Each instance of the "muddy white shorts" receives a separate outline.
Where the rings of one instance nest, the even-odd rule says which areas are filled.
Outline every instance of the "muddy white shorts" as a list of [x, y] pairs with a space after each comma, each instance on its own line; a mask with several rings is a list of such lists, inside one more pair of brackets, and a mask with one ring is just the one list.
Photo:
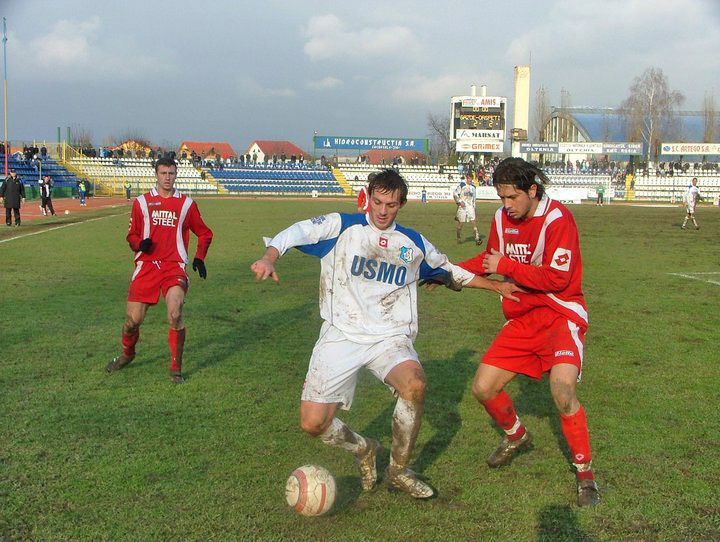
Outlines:
[[372, 344], [361, 344], [348, 340], [340, 330], [325, 321], [322, 326], [319, 339], [314, 347], [301, 398], [305, 401], [321, 403], [340, 403], [342, 409], [349, 410], [353, 400], [359, 371], [364, 366], [382, 382], [390, 371], [399, 364], [407, 360], [418, 361], [418, 356], [409, 337], [405, 335], [393, 336]]
[[458, 206], [456, 217], [456, 221], [463, 223], [475, 221], [476, 217], [474, 208], [467, 205], [464, 207]]

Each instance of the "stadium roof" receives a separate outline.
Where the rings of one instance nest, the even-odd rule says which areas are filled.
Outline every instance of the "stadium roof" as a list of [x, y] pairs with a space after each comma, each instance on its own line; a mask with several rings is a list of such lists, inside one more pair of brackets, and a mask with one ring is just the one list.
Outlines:
[[193, 150], [199, 156], [207, 156], [219, 153], [223, 159], [230, 157], [237, 157], [237, 153], [233, 149], [229, 143], [223, 142], [210, 142], [182, 141], [178, 150], [178, 155], [182, 154], [183, 150], [187, 150], [188, 156]]
[[[609, 108], [554, 108], [551, 117], [563, 116], [573, 120], [581, 133], [586, 137], [587, 141], [596, 142], [619, 142], [626, 141], [627, 135], [627, 120], [621, 110]], [[703, 142], [704, 134], [704, 113], [696, 111], [681, 111], [676, 114], [679, 120], [678, 132], [672, 136], [673, 141], [679, 141], [691, 143]]]
[[254, 140], [248, 148], [248, 153], [253, 146], [253, 145], [257, 145], [266, 157], [270, 157], [273, 155], [280, 156], [284, 153], [288, 159], [292, 155], [308, 157], [310, 155], [293, 143], [289, 141], [279, 140]]

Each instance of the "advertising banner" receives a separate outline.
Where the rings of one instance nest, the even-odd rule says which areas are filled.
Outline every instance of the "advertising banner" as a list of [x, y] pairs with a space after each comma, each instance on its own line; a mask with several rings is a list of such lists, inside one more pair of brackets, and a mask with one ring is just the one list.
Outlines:
[[520, 143], [520, 152], [526, 153], [559, 154], [624, 154], [641, 155], [643, 151], [643, 143], [615, 142], [560, 142], [542, 142], [540, 143]]
[[391, 138], [373, 137], [324, 136], [314, 136], [314, 144], [316, 149], [333, 149], [372, 150], [392, 150], [415, 151], [426, 153], [428, 148], [428, 139], [422, 139]]
[[495, 153], [500, 153], [504, 151], [503, 141], [498, 141], [494, 142], [490, 141], [486, 142], [480, 142], [473, 140], [458, 140], [456, 143], [456, 152], [472, 152]]
[[663, 143], [661, 146], [661, 154], [666, 155], [720, 155], [720, 144], [716, 143]]

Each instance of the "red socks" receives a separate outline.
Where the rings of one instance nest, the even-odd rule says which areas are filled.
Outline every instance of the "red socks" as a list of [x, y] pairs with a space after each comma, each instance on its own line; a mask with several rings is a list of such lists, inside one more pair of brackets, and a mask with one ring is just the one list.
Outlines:
[[123, 355], [128, 359], [134, 358], [135, 354], [135, 346], [139, 339], [139, 331], [137, 331], [133, 334], [127, 334], [123, 333], [121, 339], [123, 351]]
[[186, 332], [185, 328], [178, 330], [170, 328], [168, 334], [168, 342], [171, 354], [170, 372], [175, 373], [180, 373], [182, 366], [182, 358]]
[[515, 412], [512, 400], [504, 390], [492, 399], [481, 402], [487, 412], [500, 427], [504, 430], [507, 435], [509, 440], [516, 440], [522, 437], [526, 432], [525, 428], [520, 422]]
[[[585, 412], [581, 405], [579, 409], [575, 414], [567, 416], [561, 414], [560, 418], [562, 430], [571, 453], [573, 464], [578, 465], [585, 464], [589, 464], [592, 458], [591, 455], [589, 436]], [[582, 471], [578, 470], [578, 479], [582, 479], [582, 475], [589, 473], [588, 479], [592, 479], [592, 470]]]

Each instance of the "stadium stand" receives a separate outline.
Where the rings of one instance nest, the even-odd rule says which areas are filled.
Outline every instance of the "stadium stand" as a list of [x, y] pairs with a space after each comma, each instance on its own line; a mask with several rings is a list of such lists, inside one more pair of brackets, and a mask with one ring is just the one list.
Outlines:
[[208, 173], [217, 181], [219, 185], [231, 193], [259, 195], [345, 195], [346, 193], [336, 177], [327, 169], [309, 165], [302, 165], [290, 163], [261, 163], [256, 165], [247, 166], [231, 165], [226, 167], [209, 169]]
[[[106, 195], [119, 195], [124, 194], [123, 184], [129, 180], [133, 187], [133, 193], [137, 194], [145, 192], [154, 187], [156, 182], [152, 159], [146, 158], [105, 158], [75, 157], [68, 161], [71, 166], [92, 180], [97, 194]], [[218, 186], [207, 179], [203, 179], [202, 173], [187, 161], [179, 161], [178, 176], [175, 186], [182, 192], [198, 194], [218, 194]]]
[[[53, 182], [55, 192], [61, 197], [70, 195], [72, 191], [76, 186], [78, 179], [74, 173], [69, 171], [48, 155], [41, 159], [25, 160], [20, 153], [8, 155], [8, 167], [14, 169], [24, 184], [31, 189], [29, 193], [25, 192], [30, 197], [38, 196], [37, 191], [38, 181], [45, 175], [49, 175]], [[0, 164], [4, 164], [5, 156], [0, 154]]]
[[[452, 191], [460, 179], [460, 173], [457, 167], [446, 166], [441, 169], [437, 166], [424, 166], [396, 165], [395, 167], [406, 180], [409, 188], [409, 199], [419, 199], [421, 191], [425, 188], [430, 199], [451, 199]], [[347, 180], [355, 195], [362, 186], [366, 185], [369, 174], [391, 166], [381, 166], [354, 162], [352, 163], [339, 163], [338, 167]], [[453, 174], [453, 183], [449, 182], [448, 176]]]

